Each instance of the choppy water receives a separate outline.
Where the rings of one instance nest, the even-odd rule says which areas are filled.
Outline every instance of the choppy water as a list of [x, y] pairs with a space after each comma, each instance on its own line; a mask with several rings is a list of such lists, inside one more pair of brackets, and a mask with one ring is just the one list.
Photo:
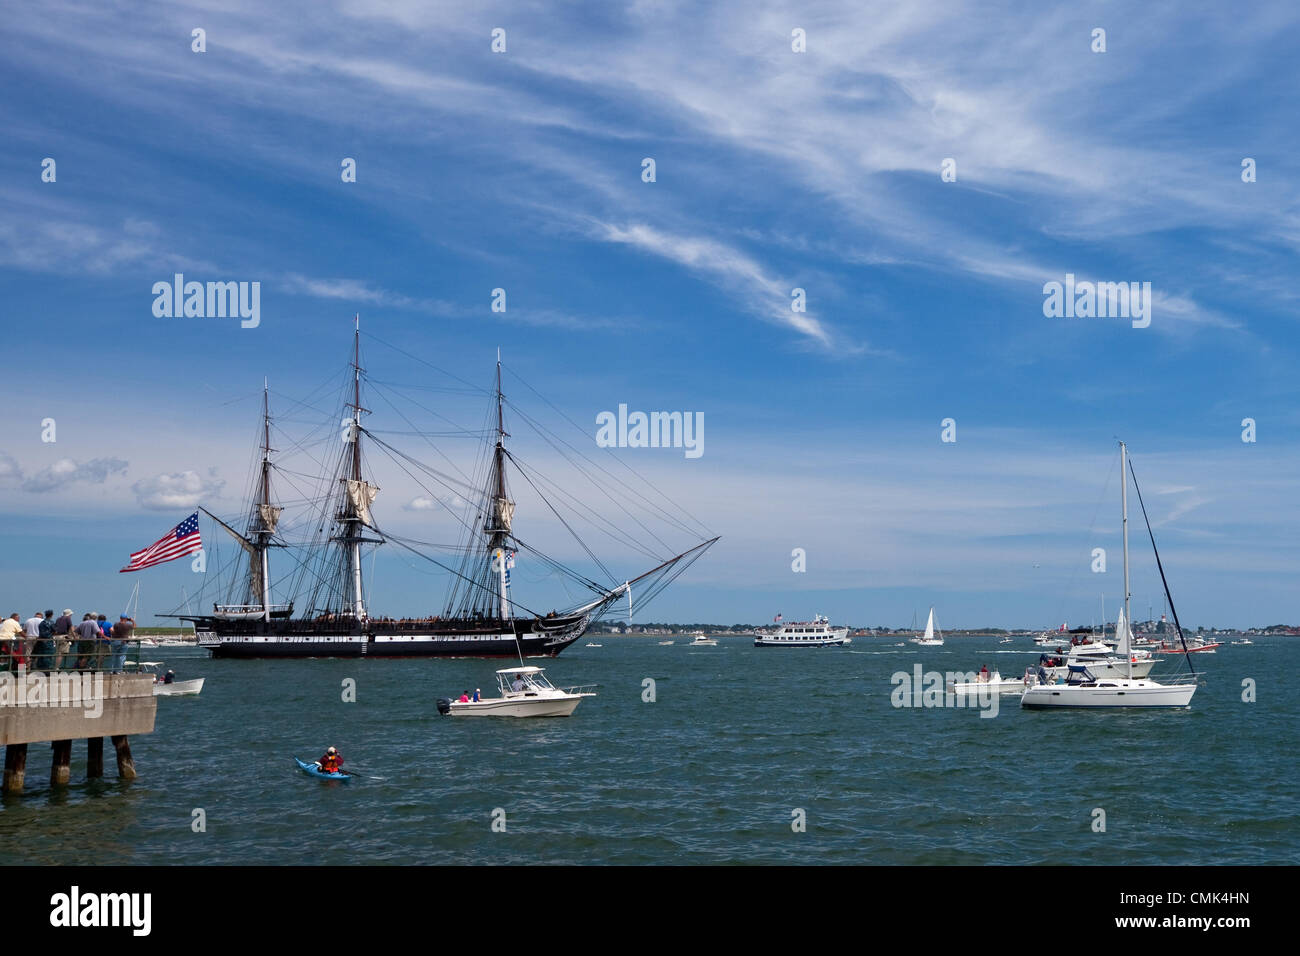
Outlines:
[[[52, 791], [45, 747], [30, 748], [27, 793], [0, 803], [0, 860], [7, 863], [291, 864], [330, 863], [1105, 863], [1300, 863], [1300, 781], [1294, 758], [1300, 691], [1290, 678], [1300, 641], [1270, 638], [1194, 658], [1207, 677], [1188, 711], [1026, 712], [1010, 697], [993, 720], [972, 709], [895, 709], [890, 674], [913, 669], [1021, 671], [1036, 651], [1027, 639], [1001, 646], [992, 638], [951, 639], [943, 648], [895, 648], [882, 639], [859, 639], [851, 647], [810, 650], [756, 649], [744, 638], [723, 639], [717, 648], [660, 647], [655, 639], [603, 638], [601, 649], [576, 645], [547, 667], [556, 684], [600, 683], [599, 694], [566, 720], [444, 719], [433, 699], [491, 685], [496, 661], [214, 661], [185, 650], [167, 658], [180, 677], [207, 677], [201, 697], [159, 700], [156, 733], [131, 740], [140, 778], [122, 785], [106, 746], [106, 778], [87, 784], [84, 742], [73, 745], [73, 786]], [[384, 778], [335, 785], [301, 775], [290, 757], [315, 758], [330, 743], [342, 749], [350, 767]], [[1257, 703], [1241, 702], [1244, 678], [1257, 681]], [[341, 702], [341, 683], [357, 680], [357, 702]], [[1106, 810], [1106, 833], [1092, 832], [1093, 808]], [[646, 677], [656, 679], [656, 702], [641, 700]], [[206, 832], [192, 832], [194, 809], [206, 812]], [[506, 833], [492, 832], [495, 808], [505, 811]], [[806, 812], [806, 833], [791, 830], [796, 808]], [[1170, 658], [1153, 676], [1179, 666]]]

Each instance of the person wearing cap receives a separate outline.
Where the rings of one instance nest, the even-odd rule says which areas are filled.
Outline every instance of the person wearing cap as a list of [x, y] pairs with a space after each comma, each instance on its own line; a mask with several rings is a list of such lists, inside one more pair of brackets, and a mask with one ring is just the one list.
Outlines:
[[342, 757], [338, 752], [335, 747], [330, 746], [318, 762], [322, 771], [328, 773], [334, 773], [339, 771], [344, 761]]
[[175, 677], [174, 670], [169, 669], [163, 678], [162, 682], [165, 684], [170, 684], [174, 683]]
[[71, 635], [73, 631], [73, 610], [64, 608], [62, 615], [54, 623], [53, 629], [54, 639], [54, 654], [53, 669], [57, 670], [61, 668], [71, 643]]
[[44, 614], [38, 626], [38, 640], [34, 649], [33, 669], [48, 671], [53, 667], [55, 644], [53, 633], [54, 615], [53, 609], [47, 609]]
[[83, 619], [76, 629], [78, 640], [75, 668], [81, 670], [90, 667], [95, 655], [95, 644], [103, 636], [98, 625], [98, 615], [92, 611], [83, 615]]
[[126, 614], [121, 614], [117, 623], [111, 629], [111, 663], [113, 672], [121, 672], [124, 668], [127, 642], [132, 638], [136, 622]]

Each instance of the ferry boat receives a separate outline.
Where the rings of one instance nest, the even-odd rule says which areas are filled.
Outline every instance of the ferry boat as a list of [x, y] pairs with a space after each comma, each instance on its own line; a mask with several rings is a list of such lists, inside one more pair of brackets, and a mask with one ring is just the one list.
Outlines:
[[[715, 536], [662, 561], [649, 571], [624, 581], [597, 581], [515, 536], [516, 514], [507, 479], [508, 466], [519, 473], [552, 511], [561, 508], [593, 510], [574, 499], [550, 499], [551, 483], [522, 465], [506, 447], [505, 403], [499, 353], [489, 429], [485, 430], [480, 483], [468, 485], [418, 461], [363, 424], [362, 384], [369, 381], [361, 364], [358, 316], [345, 395], [340, 445], [309, 456], [331, 470], [316, 477], [319, 494], [306, 502], [300, 521], [286, 522], [272, 494], [272, 475], [281, 469], [272, 458], [269, 388], [264, 384], [260, 465], [253, 475], [254, 498], [239, 525], [200, 508], [238, 543], [243, 570], [208, 577], [233, 581], [225, 603], [213, 603], [211, 613], [163, 614], [193, 623], [199, 646], [222, 658], [327, 657], [553, 657], [578, 639], [615, 603], [626, 597], [629, 613], [650, 600], [718, 540]], [[379, 490], [364, 466], [362, 442], [377, 446], [428, 494], [428, 501], [449, 511], [462, 526], [460, 543], [437, 546], [403, 537], [382, 525], [374, 507]], [[448, 586], [441, 614], [396, 618], [375, 614], [365, 599], [363, 554], [393, 543], [445, 573]], [[561, 611], [532, 611], [515, 595], [509, 583], [517, 552], [588, 593], [588, 600]], [[292, 548], [295, 567], [285, 574], [280, 601], [274, 600], [270, 556], [275, 549]], [[464, 488], [449, 499], [463, 506], [453, 509], [435, 487]], [[521, 411], [518, 417], [549, 441], [549, 434]], [[437, 547], [449, 552], [440, 560], [429, 552]], [[435, 449], [432, 435], [415, 433]], [[397, 408], [402, 424], [416, 426]], [[307, 540], [290, 540], [300, 528]], [[562, 523], [576, 539], [570, 522]]]
[[848, 636], [849, 628], [832, 626], [825, 617], [818, 614], [812, 622], [792, 622], [783, 624], [778, 630], [770, 634], [757, 634], [754, 644], [757, 647], [813, 647], [849, 644], [851, 640]]

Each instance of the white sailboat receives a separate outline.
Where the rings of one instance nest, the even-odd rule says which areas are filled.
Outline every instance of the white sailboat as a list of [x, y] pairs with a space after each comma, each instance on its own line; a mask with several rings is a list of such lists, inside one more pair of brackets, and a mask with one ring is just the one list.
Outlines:
[[[1127, 672], [1126, 676], [1097, 677], [1085, 662], [1069, 663], [1064, 681], [1048, 683], [1039, 678], [1040, 682], [1027, 687], [1021, 699], [1022, 708], [1174, 707], [1188, 706], [1196, 688], [1195, 673], [1187, 680], [1162, 683], [1134, 676], [1135, 655], [1132, 646], [1129, 577], [1127, 487], [1129, 470], [1125, 444], [1120, 442], [1121, 461], [1124, 592], [1124, 607], [1119, 613], [1116, 630], [1116, 657]], [[1156, 561], [1168, 595], [1168, 590], [1157, 550]], [[1175, 625], [1182, 641], [1182, 633], [1174, 610]], [[1154, 538], [1147, 520], [1147, 526], [1155, 550]], [[1135, 489], [1141, 499], [1134, 475]]]
[[918, 645], [925, 646], [942, 646], [944, 643], [942, 633], [936, 630], [935, 623], [934, 608], [931, 606], [926, 627], [923, 637], [913, 638], [911, 642]]

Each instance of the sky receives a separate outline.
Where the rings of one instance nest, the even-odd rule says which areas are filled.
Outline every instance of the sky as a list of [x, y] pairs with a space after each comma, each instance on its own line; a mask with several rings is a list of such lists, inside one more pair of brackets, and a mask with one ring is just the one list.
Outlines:
[[[232, 517], [244, 509], [264, 381], [269, 381], [287, 488], [329, 445], [358, 313], [372, 395], [367, 427], [432, 465], [472, 469], [473, 442], [443, 433], [436, 447], [402, 430], [481, 429], [500, 348], [513, 449], [547, 475], [565, 466], [513, 410], [537, 417], [606, 468], [643, 476], [693, 518], [649, 550], [663, 557], [717, 534], [721, 540], [641, 614], [644, 620], [731, 623], [828, 616], [840, 624], [905, 626], [934, 606], [941, 627], [1050, 627], [1113, 618], [1121, 590], [1118, 440], [1127, 441], [1183, 626], [1253, 626], [1300, 621], [1294, 599], [1300, 535], [1295, 252], [1300, 243], [1298, 13], [1286, 5], [853, 3], [450, 4], [415, 2], [107, 6], [56, 2], [7, 11], [0, 42], [0, 314], [9, 383], [0, 433], [0, 611], [122, 609], [138, 581], [142, 624], [212, 586], [185, 561], [125, 576], [116, 569], [199, 505]], [[441, 543], [459, 526], [428, 492], [372, 447], [377, 519], [396, 534]], [[702, 415], [703, 448], [597, 448], [597, 415], [620, 408]], [[260, 283], [259, 319], [155, 315], [154, 283], [186, 280]], [[1045, 286], [1069, 282], [1150, 283], [1149, 326], [1121, 317], [1047, 315]], [[371, 607], [396, 616], [440, 607], [445, 581], [383, 548], [369, 565]], [[585, 568], [582, 551], [517, 481], [519, 535]], [[1136, 501], [1131, 501], [1134, 616], [1164, 602]], [[650, 556], [595, 533], [588, 542], [619, 579], [645, 571]], [[577, 597], [525, 562], [515, 585], [537, 608]]]

